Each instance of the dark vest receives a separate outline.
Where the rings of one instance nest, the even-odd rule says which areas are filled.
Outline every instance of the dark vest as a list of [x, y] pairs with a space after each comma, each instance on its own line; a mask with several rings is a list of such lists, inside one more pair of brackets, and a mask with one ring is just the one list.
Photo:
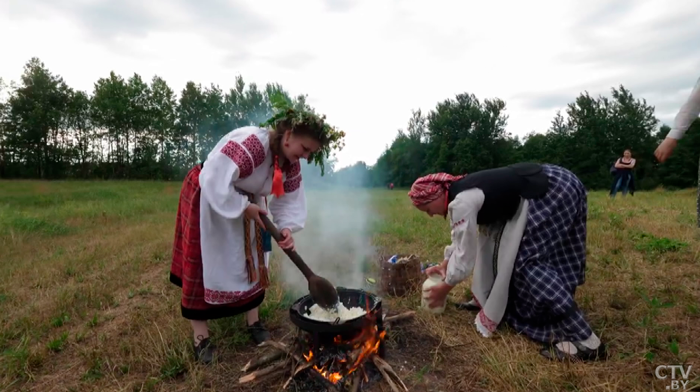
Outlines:
[[448, 202], [452, 202], [459, 193], [472, 188], [478, 188], [482, 190], [485, 196], [483, 205], [477, 216], [477, 224], [484, 225], [507, 221], [512, 218], [517, 211], [521, 197], [525, 199], [536, 199], [545, 195], [549, 187], [549, 178], [542, 170], [542, 165], [531, 163], [519, 163], [509, 166], [485, 170], [469, 174], [463, 178], [451, 184], [448, 191]]

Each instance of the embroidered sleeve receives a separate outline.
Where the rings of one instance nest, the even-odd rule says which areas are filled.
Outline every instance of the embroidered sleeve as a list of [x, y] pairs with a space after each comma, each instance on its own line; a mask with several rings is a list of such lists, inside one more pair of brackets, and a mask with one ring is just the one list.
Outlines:
[[299, 162], [291, 166], [289, 170], [285, 172], [284, 191], [285, 193], [279, 198], [274, 197], [270, 203], [270, 211], [273, 216], [273, 221], [280, 230], [285, 228], [289, 229], [292, 233], [296, 233], [304, 228], [307, 215], [306, 200], [305, 193], [302, 182], [301, 166]]
[[682, 139], [690, 126], [700, 115], [700, 79], [698, 79], [695, 86], [687, 100], [680, 109], [674, 120], [674, 124], [673, 129], [669, 132], [668, 137], [678, 140]]
[[476, 221], [477, 215], [484, 201], [484, 194], [480, 189], [474, 188], [460, 193], [450, 205], [450, 219], [452, 226], [452, 244], [453, 250], [450, 256], [448, 264], [445, 282], [450, 286], [454, 286], [466, 279], [471, 273], [474, 267], [477, 256], [477, 251], [478, 229]]
[[[455, 246], [451, 244], [447, 246], [446, 246], [444, 250], [444, 260], [449, 260], [451, 256], [454, 251]], [[451, 232], [451, 238], [454, 234], [454, 232], [452, 229]]]
[[208, 156], [200, 175], [201, 197], [205, 198], [216, 213], [226, 218], [233, 219], [238, 219], [249, 205], [247, 198], [236, 190], [234, 186], [236, 181], [246, 178], [251, 175], [254, 170], [263, 163], [267, 149], [256, 134], [245, 127], [235, 130], [221, 140]]

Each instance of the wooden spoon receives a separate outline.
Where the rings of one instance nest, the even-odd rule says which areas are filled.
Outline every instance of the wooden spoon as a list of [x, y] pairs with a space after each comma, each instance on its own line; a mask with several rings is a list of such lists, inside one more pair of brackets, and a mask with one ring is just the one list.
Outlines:
[[[282, 249], [302, 273], [308, 281], [308, 286], [310, 294], [315, 303], [321, 307], [328, 310], [337, 309], [338, 301], [338, 295], [335, 286], [326, 279], [316, 275], [295, 251], [290, 249]], [[264, 224], [266, 229], [277, 242], [278, 244], [284, 239], [277, 229], [267, 216], [263, 214], [259, 215]]]

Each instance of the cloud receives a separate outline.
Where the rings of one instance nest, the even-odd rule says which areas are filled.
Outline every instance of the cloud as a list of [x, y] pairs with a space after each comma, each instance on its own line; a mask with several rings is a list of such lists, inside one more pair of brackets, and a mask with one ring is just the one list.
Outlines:
[[252, 47], [275, 33], [275, 26], [244, 4], [236, 1], [218, 0], [197, 1], [193, 0], [153, 0], [149, 1], [129, 0], [94, 0], [81, 2], [72, 0], [10, 0], [9, 13], [12, 18], [24, 18], [49, 17], [58, 12], [80, 26], [88, 38], [122, 53], [126, 52], [137, 55], [123, 40], [145, 38], [151, 33], [180, 33], [186, 31], [195, 33], [223, 50], [229, 62], [233, 59], [248, 59], [253, 57]]
[[512, 98], [528, 110], [542, 110], [563, 109], [581, 93], [587, 91], [594, 96], [600, 95], [609, 96], [611, 88], [622, 85], [633, 93], [636, 98], [643, 99], [656, 108], [656, 115], [663, 122], [669, 122], [686, 99], [689, 91], [700, 76], [700, 53], [697, 49], [700, 38], [700, 9], [689, 3], [687, 7], [680, 6], [667, 7], [656, 1], [623, 0], [615, 2], [587, 3], [587, 8], [572, 10], [578, 15], [569, 29], [573, 43], [557, 57], [564, 64], [575, 66], [578, 71], [572, 74], [572, 81], [585, 76], [590, 80], [533, 93], [527, 92], [516, 94]]
[[217, 84], [226, 89], [242, 74], [248, 83], [280, 82], [292, 94], [308, 94], [310, 103], [348, 133], [347, 147], [338, 155], [342, 167], [360, 160], [372, 164], [400, 128], [404, 128], [412, 109], [422, 108], [426, 114], [439, 102], [465, 91], [481, 98], [498, 97], [507, 101], [508, 131], [518, 135], [548, 127], [556, 109], [563, 109], [582, 92], [609, 97], [611, 88], [622, 85], [655, 107], [658, 118], [670, 122], [700, 75], [700, 51], [695, 50], [700, 39], [700, 11], [696, 0], [674, 0], [672, 8], [662, 0], [590, 0], [585, 3], [539, 0], [534, 4], [512, 0], [473, 2], [402, 0], [375, 2], [367, 0], [310, 0], [302, 5], [288, 1], [218, 0], [197, 2], [190, 0], [109, 1], [105, 0], [4, 0], [0, 20], [0, 34], [10, 36], [0, 70], [6, 81], [15, 80], [25, 60], [36, 55], [74, 86], [90, 90], [95, 80], [112, 70], [120, 74], [162, 75], [178, 92], [188, 80]]
[[265, 55], [254, 55], [253, 53], [246, 51], [247, 52], [234, 53], [227, 55], [222, 63], [227, 67], [236, 68], [244, 64], [247, 64], [254, 61], [260, 61], [269, 63], [286, 70], [295, 71], [300, 70], [308, 65], [316, 59], [316, 56], [310, 53], [301, 51], [289, 52], [285, 54]]
[[276, 62], [280, 66], [287, 69], [294, 70], [302, 68], [312, 62], [315, 58], [315, 56], [307, 52], [294, 52], [287, 54], [282, 55], [269, 59]]
[[353, 8], [357, 4], [352, 0], [324, 0], [325, 8], [332, 12], [344, 12], [348, 11]]
[[[608, 24], [592, 24], [590, 16], [577, 23], [573, 34], [575, 45], [580, 50], [565, 52], [562, 56], [563, 61], [579, 64], [583, 63], [602, 67], [607, 66], [623, 67], [658, 66], [662, 64], [685, 59], [696, 52], [700, 38], [700, 8], [692, 7], [679, 14], [661, 14], [652, 21], [644, 20], [626, 23], [621, 19], [642, 7], [643, 2], [636, 6], [618, 7], [603, 7], [602, 10], [612, 10], [614, 17], [602, 18]], [[613, 24], [620, 24], [614, 33], [609, 31]], [[700, 57], [698, 53], [696, 59]]]
[[[393, 42], [404, 44], [409, 55], [426, 55], [439, 60], [452, 62], [463, 58], [476, 39], [478, 33], [472, 30], [464, 22], [455, 23], [451, 20], [444, 20], [450, 15], [450, 10], [445, 8], [445, 4], [424, 3], [420, 5], [413, 3], [393, 2], [388, 23], [384, 24], [380, 31], [384, 38]], [[433, 23], [432, 15], [442, 19], [444, 23]], [[430, 4], [430, 9], [425, 9], [420, 7], [426, 7]]]
[[573, 102], [578, 96], [586, 91], [592, 96], [610, 96], [612, 88], [619, 88], [621, 84], [634, 95], [635, 99], [646, 100], [649, 105], [654, 106], [656, 117], [663, 123], [670, 123], [673, 119], [700, 76], [699, 68], [676, 72], [668, 72], [659, 74], [652, 79], [647, 78], [643, 75], [632, 75], [622, 82], [618, 79], [608, 78], [603, 79], [593, 84], [581, 84], [562, 90], [544, 92], [521, 94], [514, 96], [513, 101], [519, 102], [525, 108], [531, 110], [547, 110], [560, 109], [564, 112], [567, 105]]

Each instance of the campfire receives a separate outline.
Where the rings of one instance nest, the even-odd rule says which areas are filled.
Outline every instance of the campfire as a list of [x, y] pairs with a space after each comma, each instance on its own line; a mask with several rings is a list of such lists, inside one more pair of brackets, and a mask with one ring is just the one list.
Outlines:
[[288, 391], [306, 390], [340, 392], [358, 392], [368, 385], [383, 378], [395, 392], [408, 391], [408, 389], [385, 359], [385, 339], [387, 331], [391, 324], [414, 316], [414, 311], [386, 318], [382, 313], [381, 300], [374, 295], [361, 290], [338, 288], [339, 299], [347, 308], [361, 306], [367, 311], [364, 315], [350, 320], [330, 322], [318, 321], [304, 316], [313, 303], [309, 295], [296, 301], [290, 309], [290, 318], [298, 329], [290, 344], [272, 341], [266, 342], [262, 345], [272, 349], [268, 354], [252, 360], [241, 369], [246, 374], [239, 379], [240, 384], [273, 379], [280, 376], [287, 379], [281, 388]]

